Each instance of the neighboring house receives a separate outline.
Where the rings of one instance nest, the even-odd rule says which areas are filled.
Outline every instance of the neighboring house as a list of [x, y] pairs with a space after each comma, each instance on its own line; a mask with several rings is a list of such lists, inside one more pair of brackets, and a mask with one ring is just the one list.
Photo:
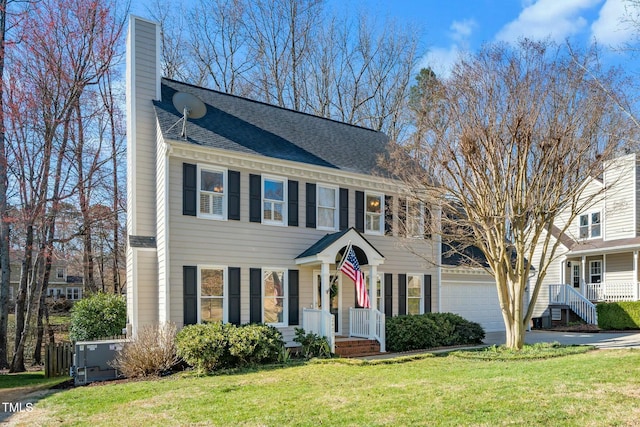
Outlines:
[[[68, 270], [67, 263], [63, 261], [54, 261], [52, 267], [46, 294], [53, 299], [65, 298], [73, 301], [81, 299], [83, 294], [83, 285], [82, 276], [68, 275]], [[9, 300], [14, 303], [20, 280], [20, 265], [12, 265], [10, 279]]]
[[[588, 206], [580, 212], [564, 234], [559, 233], [566, 223], [566, 216], [561, 216], [552, 238], [560, 240], [559, 256], [551, 264], [539, 295], [533, 317], [551, 317], [555, 320], [560, 320], [562, 306], [568, 306], [577, 314], [589, 323], [597, 323], [594, 303], [605, 301], [636, 301], [640, 299], [638, 256], [640, 249], [640, 207], [638, 199], [640, 192], [640, 160], [637, 154], [629, 154], [605, 163], [603, 176], [589, 179], [585, 184], [584, 200], [598, 194]], [[539, 259], [538, 253], [534, 261], [536, 266]]]
[[[358, 336], [378, 340], [383, 351], [385, 317], [439, 311], [446, 301], [448, 311], [480, 314], [479, 321], [489, 330], [503, 330], [505, 326], [495, 324], [495, 308], [468, 297], [476, 289], [496, 294], [495, 287], [487, 286], [488, 275], [468, 271], [459, 274], [454, 267], [443, 270], [439, 265], [441, 248], [438, 235], [425, 234], [425, 223], [437, 220], [439, 212], [434, 206], [415, 206], [400, 182], [386, 178], [378, 160], [386, 154], [387, 136], [375, 131], [167, 79], [160, 78], [159, 25], [133, 16], [129, 25], [127, 77], [128, 195], [127, 301], [129, 325], [133, 334], [143, 325], [173, 321], [178, 327], [199, 322], [219, 320], [236, 324], [262, 322], [277, 326], [291, 345], [296, 326], [327, 336], [332, 343], [335, 336]], [[353, 245], [371, 296], [371, 309], [357, 308], [354, 283], [340, 272], [334, 282], [336, 267], [349, 243]], [[204, 110], [184, 122], [173, 100], [195, 99], [204, 103]], [[444, 295], [454, 295], [462, 289], [461, 304], [443, 299]], [[453, 293], [440, 290], [444, 283], [456, 284]], [[402, 221], [407, 221], [410, 237], [402, 236]]]

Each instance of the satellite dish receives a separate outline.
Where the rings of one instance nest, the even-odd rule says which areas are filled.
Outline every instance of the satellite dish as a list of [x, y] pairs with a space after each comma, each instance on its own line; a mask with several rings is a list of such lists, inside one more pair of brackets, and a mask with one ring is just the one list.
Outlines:
[[173, 96], [172, 101], [175, 108], [184, 115], [182, 119], [183, 123], [181, 135], [182, 138], [187, 139], [186, 134], [186, 124], [188, 118], [197, 119], [203, 117], [206, 113], [206, 105], [198, 98], [192, 94], [184, 92], [176, 92]]

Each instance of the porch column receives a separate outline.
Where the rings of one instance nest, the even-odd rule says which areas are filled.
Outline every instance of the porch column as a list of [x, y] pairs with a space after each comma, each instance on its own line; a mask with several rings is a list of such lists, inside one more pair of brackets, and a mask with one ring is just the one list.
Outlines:
[[640, 299], [639, 291], [640, 293], [638, 278], [638, 252], [636, 249], [633, 253], [633, 273], [634, 271], [633, 278], [634, 278], [633, 283], [633, 290], [634, 300], [637, 301]]
[[[322, 311], [330, 313], [330, 299], [329, 294], [330, 272], [330, 266], [328, 262], [323, 262], [321, 266], [321, 303]], [[326, 323], [324, 320], [324, 316], [322, 316], [321, 327], [322, 335], [326, 337], [331, 336], [328, 334], [333, 334], [333, 331], [328, 331]]]
[[369, 300], [370, 304], [369, 317], [369, 339], [375, 339], [376, 323], [376, 318], [374, 312], [377, 308], [376, 288], [377, 280], [377, 265], [370, 265], [370, 269], [369, 276], [370, 280], [369, 287]]
[[586, 286], [587, 282], [586, 280], [587, 276], [586, 269], [586, 256], [582, 256], [581, 259], [581, 277], [580, 286], [582, 295], [585, 295]]

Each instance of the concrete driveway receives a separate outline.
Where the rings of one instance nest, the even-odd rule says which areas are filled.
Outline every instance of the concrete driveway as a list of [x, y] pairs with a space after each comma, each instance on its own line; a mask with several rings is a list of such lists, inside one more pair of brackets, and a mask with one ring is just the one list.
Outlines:
[[[640, 331], [618, 332], [600, 332], [596, 333], [586, 332], [574, 332], [542, 331], [537, 330], [526, 333], [525, 343], [530, 344], [542, 342], [556, 342], [567, 345], [592, 345], [604, 349], [635, 348], [640, 348]], [[505, 343], [505, 332], [488, 332], [483, 343], [490, 345], [501, 345]]]

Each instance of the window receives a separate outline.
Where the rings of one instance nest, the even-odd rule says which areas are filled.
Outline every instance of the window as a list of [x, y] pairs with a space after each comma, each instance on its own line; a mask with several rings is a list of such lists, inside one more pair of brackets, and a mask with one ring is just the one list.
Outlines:
[[285, 274], [285, 270], [275, 269], [263, 269], [263, 284], [262, 288], [263, 294], [263, 322], [269, 324], [286, 325], [285, 314], [287, 311], [286, 291]]
[[81, 299], [82, 293], [81, 294], [81, 289], [78, 287], [68, 287], [66, 290], [66, 299], [71, 300], [77, 300]]
[[596, 238], [601, 237], [601, 216], [600, 212], [594, 212], [592, 213], [580, 215], [579, 220], [579, 236], [581, 239]]
[[414, 315], [419, 314], [423, 314], [422, 293], [423, 286], [422, 285], [422, 277], [419, 275], [407, 275], [407, 314]]
[[383, 195], [377, 194], [365, 193], [365, 232], [372, 234], [382, 234], [383, 230], [383, 221], [384, 217], [382, 213], [384, 209], [384, 200]]
[[317, 198], [317, 229], [335, 230], [337, 229], [338, 197], [338, 188], [320, 185], [318, 185]]
[[424, 204], [419, 201], [408, 201], [406, 208], [407, 209], [406, 216], [406, 237], [424, 238], [425, 232], [425, 213]]
[[63, 295], [62, 289], [60, 288], [47, 288], [47, 295], [48, 297], [52, 297], [55, 301]]
[[[376, 307], [378, 311], [384, 312], [384, 273], [377, 273], [376, 292]], [[370, 289], [369, 273], [365, 273], [365, 281], [367, 288], [368, 293]]]
[[199, 322], [217, 322], [215, 321], [227, 322], [225, 303], [226, 288], [225, 279], [225, 275], [226, 268], [222, 267], [201, 267], [199, 270], [199, 293], [200, 297], [199, 302]]
[[590, 283], [600, 283], [602, 278], [602, 263], [601, 259], [596, 261], [591, 261], [590, 264]]
[[64, 279], [65, 277], [65, 269], [62, 267], [57, 267], [56, 270], [56, 278], [59, 279]]
[[262, 213], [263, 223], [278, 225], [285, 225], [286, 205], [286, 179], [263, 177], [262, 186], [262, 199], [263, 211]]
[[580, 286], [580, 265], [575, 262], [571, 264], [572, 272], [572, 283], [574, 288], [579, 288]]
[[200, 168], [198, 177], [199, 181], [198, 187], [199, 189], [198, 208], [199, 216], [207, 218], [220, 219], [226, 219], [226, 204], [225, 202], [226, 194], [225, 190], [226, 186], [226, 171], [222, 170]]

